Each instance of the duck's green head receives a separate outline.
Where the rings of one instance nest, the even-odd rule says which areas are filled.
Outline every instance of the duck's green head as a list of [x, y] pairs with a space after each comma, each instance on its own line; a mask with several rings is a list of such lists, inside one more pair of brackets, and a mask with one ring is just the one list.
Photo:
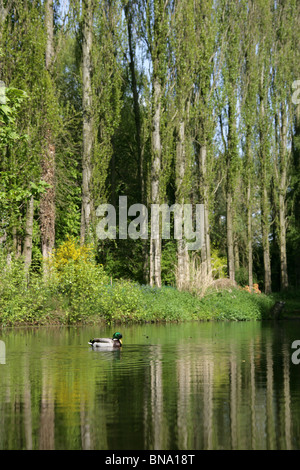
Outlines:
[[121, 341], [122, 335], [120, 332], [115, 332], [113, 335], [112, 339], [120, 340], [119, 341], [122, 345], [122, 339]]

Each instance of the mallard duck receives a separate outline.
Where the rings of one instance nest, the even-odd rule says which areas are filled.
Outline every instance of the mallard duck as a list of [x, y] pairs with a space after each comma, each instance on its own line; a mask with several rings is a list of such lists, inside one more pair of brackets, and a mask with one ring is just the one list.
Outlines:
[[92, 345], [92, 347], [97, 347], [95, 348], [102, 347], [107, 347], [120, 348], [122, 345], [122, 334], [118, 332], [115, 332], [110, 340], [110, 338], [99, 338], [91, 339], [88, 344]]

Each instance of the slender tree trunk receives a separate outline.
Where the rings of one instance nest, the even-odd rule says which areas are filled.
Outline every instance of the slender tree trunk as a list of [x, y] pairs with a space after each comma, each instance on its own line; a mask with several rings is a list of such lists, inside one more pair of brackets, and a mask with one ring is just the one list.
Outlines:
[[[13, 251], [15, 255], [16, 258], [19, 258], [21, 256], [22, 252], [22, 239], [20, 233], [17, 226], [16, 225], [12, 227], [13, 245]], [[21, 225], [21, 221], [20, 219], [20, 223], [19, 228]]]
[[[12, 6], [12, 0], [9, 0], [6, 2], [6, 6], [4, 6], [4, 2], [5, 3], [3, 0], [0, 0], [0, 46], [2, 42], [2, 29], [5, 21], [9, 13]], [[0, 72], [1, 70], [1, 55], [0, 57]]]
[[286, 203], [285, 201], [287, 185], [287, 169], [288, 159], [287, 138], [287, 123], [286, 110], [282, 108], [282, 114], [281, 131], [280, 154], [279, 199], [279, 234], [280, 256], [281, 287], [281, 291], [282, 290], [288, 289], [287, 257], [286, 250]]
[[262, 68], [261, 81], [260, 106], [260, 130], [259, 134], [260, 142], [260, 152], [261, 174], [261, 212], [262, 234], [263, 255], [264, 265], [264, 290], [266, 294], [271, 293], [271, 267], [270, 252], [269, 239], [270, 223], [269, 218], [270, 214], [268, 188], [268, 171], [267, 164], [268, 158], [266, 146], [266, 141], [267, 137], [265, 127], [265, 116], [264, 99], [262, 94], [263, 90], [264, 76], [264, 68]]
[[[40, 216], [41, 236], [43, 260], [46, 262], [54, 247], [55, 239], [55, 147], [51, 130], [51, 125], [50, 121], [46, 134], [46, 146], [43, 157], [41, 166], [42, 168], [42, 177], [44, 181], [50, 185], [41, 199], [40, 206]], [[46, 51], [45, 64], [47, 72], [51, 75], [51, 68], [54, 54], [53, 33], [53, 0], [47, 0], [45, 4], [45, 24], [47, 36]], [[44, 263], [44, 273], [47, 273], [47, 263]]]
[[92, 69], [91, 58], [93, 35], [93, 23], [92, 0], [84, 0], [82, 52], [82, 74], [83, 90], [82, 95], [83, 117], [83, 143], [82, 166], [82, 196], [81, 219], [81, 228], [80, 232], [81, 240], [82, 244], [89, 238], [90, 234], [93, 205], [91, 186], [92, 170], [93, 131], [92, 104], [92, 81], [91, 77]]
[[32, 256], [32, 249], [33, 229], [34, 207], [34, 199], [32, 195], [31, 197], [27, 203], [26, 224], [25, 231], [25, 235], [23, 248], [23, 252], [25, 267], [25, 272], [27, 272], [31, 264]]
[[[159, 194], [160, 187], [161, 155], [162, 151], [161, 146], [161, 135], [160, 131], [161, 117], [161, 85], [159, 79], [156, 74], [158, 72], [154, 72], [153, 85], [153, 106], [152, 129], [152, 152], [151, 175], [151, 200], [153, 204], [160, 204], [160, 192]], [[159, 236], [156, 240], [151, 238], [150, 249], [150, 285], [152, 286], [161, 287], [161, 237], [159, 232]], [[154, 65], [157, 69], [157, 64]]]
[[[176, 154], [176, 183], [177, 193], [176, 197], [177, 203], [182, 205], [182, 209], [185, 202], [184, 179], [186, 163], [185, 140], [185, 123], [183, 119], [179, 121], [178, 132], [178, 136]], [[177, 274], [176, 278], [177, 288], [180, 290], [185, 289], [188, 285], [190, 280], [189, 271], [189, 254], [187, 249], [186, 242], [184, 238], [177, 241]]]
[[200, 147], [199, 154], [200, 180], [200, 189], [202, 193], [204, 206], [204, 245], [201, 251], [201, 257], [202, 261], [205, 265], [205, 270], [206, 276], [209, 281], [212, 279], [211, 256], [210, 242], [209, 221], [209, 191], [207, 177], [207, 148], [206, 144]]
[[234, 119], [234, 111], [233, 98], [235, 95], [234, 89], [229, 97], [228, 116], [228, 144], [226, 154], [227, 177], [226, 192], [226, 221], [227, 243], [227, 263], [229, 279], [235, 281], [235, 268], [234, 245], [234, 211], [233, 194], [235, 170], [233, 167], [235, 155], [237, 151], [235, 139], [236, 127], [236, 123]]
[[271, 293], [271, 262], [270, 257], [269, 234], [269, 223], [268, 219], [269, 213], [269, 209], [268, 194], [267, 189], [263, 182], [262, 195], [262, 205], [261, 209], [262, 223], [262, 241], [263, 249], [264, 271], [264, 290], [266, 294]]
[[[8, 11], [8, 6], [5, 7], [4, 5], [4, 1], [2, 0], [0, 0], [0, 21], [1, 27], [4, 22], [7, 16], [9, 9]], [[10, 4], [11, 4], [11, 2], [7, 2]]]
[[266, 294], [271, 293], [271, 263], [270, 257], [269, 234], [269, 223], [268, 219], [269, 215], [269, 208], [268, 193], [267, 188], [263, 180], [262, 195], [261, 213], [262, 221], [262, 241], [263, 249], [264, 271], [264, 290]]
[[226, 197], [226, 217], [227, 225], [226, 223], [227, 231], [227, 257], [228, 271], [228, 275], [231, 280], [235, 280], [235, 270], [234, 249], [233, 226], [233, 209], [232, 194], [228, 189]]
[[[42, 179], [51, 186], [41, 198], [40, 207], [40, 221], [41, 227], [42, 251], [43, 261], [47, 260], [54, 247], [55, 239], [55, 145], [52, 143], [51, 132], [50, 130], [47, 131], [46, 142], [47, 148], [42, 163]], [[46, 266], [44, 271], [47, 271]]]
[[251, 290], [253, 287], [253, 258], [252, 235], [252, 216], [251, 193], [251, 185], [250, 181], [248, 181], [247, 192], [247, 250], [248, 272], [248, 284]]
[[[248, 270], [248, 283], [250, 290], [253, 288], [253, 232], [252, 223], [253, 201], [252, 203], [253, 195], [252, 197], [253, 189], [253, 155], [251, 146], [251, 142], [253, 133], [252, 128], [252, 119], [247, 122], [245, 152], [246, 152], [245, 159], [245, 178], [244, 183], [246, 187], [246, 218], [247, 222], [246, 239], [246, 259]], [[246, 112], [247, 120], [251, 118], [248, 113], [248, 104], [246, 101]], [[251, 105], [254, 101], [251, 100], [252, 97], [248, 95], [250, 103]], [[249, 80], [251, 79], [251, 75], [249, 72]], [[249, 95], [252, 90], [248, 90]]]
[[239, 248], [238, 239], [235, 239], [234, 242], [234, 257], [235, 273], [240, 267], [240, 259]]
[[280, 189], [279, 202], [279, 213], [280, 235], [280, 241], [279, 239], [280, 247], [280, 261], [281, 283], [281, 290], [284, 290], [288, 288], [288, 280], [287, 265], [286, 242], [286, 217], [285, 198]]
[[246, 193], [246, 218], [247, 222], [246, 235], [246, 260], [248, 271], [248, 285], [251, 291], [253, 288], [253, 230], [252, 223], [253, 201], [253, 190], [254, 170], [252, 145], [256, 116], [252, 109], [255, 109], [257, 96], [257, 77], [255, 70], [257, 61], [255, 51], [256, 43], [256, 39], [251, 32], [256, 23], [256, 17], [254, 1], [250, 0], [249, 11], [251, 18], [248, 24], [247, 29], [248, 43], [245, 50], [245, 76], [244, 80], [245, 96], [244, 112], [245, 120], [245, 175], [244, 182]]

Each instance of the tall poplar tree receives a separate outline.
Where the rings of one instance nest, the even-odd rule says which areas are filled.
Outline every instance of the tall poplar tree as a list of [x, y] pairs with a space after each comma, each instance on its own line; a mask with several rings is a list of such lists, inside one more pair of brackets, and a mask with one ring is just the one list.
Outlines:
[[[14, 181], [16, 201], [11, 204], [14, 213], [10, 219], [12, 243], [15, 252], [18, 257], [23, 250], [26, 271], [30, 266], [32, 254], [34, 215], [34, 207], [46, 189], [52, 187], [43, 179], [42, 162], [48, 159], [47, 154], [49, 147], [48, 133], [53, 131], [57, 125], [57, 107], [52, 76], [46, 67], [45, 59], [46, 55], [47, 34], [45, 26], [44, 6], [39, 3], [31, 2], [7, 2], [6, 7], [10, 5], [2, 31], [2, 38], [5, 44], [2, 55], [2, 77], [9, 87], [17, 87], [26, 91], [28, 98], [23, 103], [17, 119], [18, 131], [24, 135], [23, 139], [10, 149], [6, 170], [8, 181], [12, 177]], [[41, 238], [48, 234], [50, 239], [54, 240], [54, 224], [53, 213], [41, 210], [41, 226], [46, 230], [41, 233]], [[40, 244], [39, 233], [36, 237], [36, 243]], [[40, 252], [40, 246], [36, 247]]]
[[259, 83], [258, 88], [258, 137], [259, 145], [258, 154], [259, 160], [258, 164], [259, 174], [259, 183], [261, 206], [262, 247], [263, 253], [264, 277], [264, 290], [266, 294], [270, 293], [272, 289], [271, 280], [271, 266], [270, 243], [269, 239], [271, 224], [270, 190], [271, 182], [271, 159], [270, 161], [271, 143], [270, 141], [272, 124], [270, 115], [269, 92], [271, 80], [271, 55], [272, 33], [272, 2], [259, 1], [257, 5], [259, 22], [259, 33], [258, 54], [259, 59], [258, 76]]
[[196, 200], [204, 204], [204, 236], [203, 245], [201, 249], [201, 261], [204, 277], [203, 281], [208, 282], [212, 281], [211, 254], [210, 215], [212, 208], [213, 197], [214, 157], [213, 138], [216, 127], [214, 108], [214, 92], [219, 80], [219, 70], [223, 62], [224, 32], [221, 33], [218, 41], [217, 35], [218, 3], [215, 3], [211, 0], [206, 1], [195, 4], [194, 23], [196, 42], [194, 46], [196, 67], [194, 80], [192, 121], [193, 131], [193, 145], [195, 150], [198, 170], [197, 175], [199, 193]]
[[227, 246], [227, 253], [228, 275], [231, 280], [235, 280], [235, 262], [234, 253], [235, 231], [235, 202], [234, 195], [239, 173], [239, 167], [240, 163], [238, 151], [238, 115], [237, 111], [240, 71], [239, 67], [240, 51], [240, 20], [241, 6], [239, 1], [234, 1], [224, 5], [224, 11], [226, 23], [228, 25], [227, 38], [227, 46], [225, 50], [225, 59], [223, 71], [224, 85], [226, 92], [226, 111], [227, 139], [225, 153], [226, 175], [226, 224]]
[[272, 102], [275, 126], [275, 158], [274, 160], [275, 200], [277, 207], [276, 213], [277, 215], [276, 222], [278, 237], [278, 241], [280, 256], [280, 285], [282, 290], [288, 289], [288, 274], [286, 244], [287, 220], [287, 192], [289, 185], [289, 172], [291, 161], [291, 135], [293, 123], [293, 112], [291, 98], [291, 85], [293, 81], [294, 72], [293, 68], [294, 64], [294, 60], [289, 60], [289, 54], [293, 47], [293, 39], [299, 20], [299, 8], [296, 1], [285, 2], [280, 0], [274, 7], [274, 19], [273, 23], [275, 27], [273, 50], [273, 72], [272, 95]]
[[[161, 189], [160, 184], [162, 165], [162, 154], [163, 150], [162, 137], [162, 116], [163, 110], [162, 105], [166, 76], [166, 46], [168, 31], [168, 9], [169, 1], [157, 0], [148, 0], [146, 6], [146, 18], [147, 40], [152, 67], [151, 83], [152, 89], [151, 124], [151, 145], [150, 198], [151, 204], [161, 204]], [[150, 286], [161, 287], [161, 236], [160, 229], [158, 238], [151, 238], [150, 245]]]
[[[54, 21], [53, 0], [45, 0], [45, 28], [46, 34], [45, 57], [45, 68], [46, 70], [45, 77], [47, 85], [46, 96], [47, 100], [45, 121], [44, 128], [45, 133], [44, 137], [45, 141], [41, 163], [41, 168], [42, 178], [48, 185], [45, 194], [42, 196], [40, 204], [40, 220], [41, 236], [42, 254], [44, 262], [48, 259], [53, 250], [55, 241], [55, 148], [55, 144], [53, 132], [53, 122], [56, 118], [53, 112], [54, 108], [55, 97], [52, 71], [53, 67], [54, 53]], [[33, 200], [31, 200], [28, 209], [28, 216], [33, 218]], [[44, 263], [45, 273], [47, 270], [47, 263]], [[28, 223], [28, 227], [32, 227], [32, 221]]]
[[93, 202], [91, 185], [92, 175], [92, 159], [94, 138], [93, 125], [92, 81], [92, 60], [93, 30], [94, 0], [84, 0], [82, 3], [82, 107], [83, 117], [82, 140], [82, 192], [81, 223], [80, 236], [82, 244], [89, 239], [91, 234], [91, 222], [93, 207]]
[[[134, 25], [140, 21], [138, 17], [138, 11], [132, 0], [128, 0], [124, 2], [124, 10], [127, 24], [128, 46], [129, 62], [130, 78], [130, 82], [133, 100], [133, 108], [135, 127], [135, 134], [138, 169], [138, 180], [140, 202], [144, 205], [147, 201], [147, 181], [146, 166], [145, 164], [146, 160], [145, 153], [146, 143], [144, 135], [142, 111], [140, 103], [140, 98], [141, 98], [138, 87], [138, 76], [136, 52], [136, 43], [134, 37]], [[148, 279], [148, 245], [147, 240], [142, 239], [142, 255], [144, 260], [142, 270], [143, 281], [146, 283]]]
[[258, 59], [256, 49], [258, 45], [259, 37], [258, 27], [259, 23], [258, 18], [258, 11], [254, 0], [249, 0], [244, 11], [244, 31], [243, 52], [244, 62], [242, 80], [242, 105], [241, 109], [242, 113], [244, 134], [244, 158], [243, 173], [244, 191], [246, 203], [246, 250], [248, 278], [248, 284], [251, 290], [253, 287], [253, 222], [255, 186], [255, 137], [256, 139], [255, 128], [257, 121], [256, 104], [258, 89], [258, 80], [257, 65]]
[[[184, 204], [190, 202], [191, 188], [190, 184], [191, 178], [191, 150], [192, 152], [190, 129], [190, 116], [191, 100], [194, 81], [195, 59], [194, 4], [193, 2], [177, 0], [174, 4], [174, 24], [172, 28], [173, 32], [172, 50], [174, 57], [174, 70], [175, 108], [176, 112], [175, 123], [176, 146], [175, 157], [175, 184], [176, 188], [175, 201], [180, 207], [183, 215]], [[186, 244], [184, 236], [177, 241], [177, 269], [176, 284], [178, 289], [185, 289], [189, 284], [190, 279], [189, 272], [189, 255]]]

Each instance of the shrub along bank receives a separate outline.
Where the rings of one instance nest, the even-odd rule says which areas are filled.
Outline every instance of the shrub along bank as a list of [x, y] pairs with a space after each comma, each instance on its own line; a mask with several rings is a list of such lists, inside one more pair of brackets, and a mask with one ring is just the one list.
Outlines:
[[258, 320], [266, 318], [275, 302], [279, 298], [267, 296], [261, 293], [257, 286], [252, 290], [245, 288], [233, 287], [228, 283], [221, 281], [225, 288], [209, 288], [202, 297], [188, 292], [181, 292], [172, 287], [153, 288], [135, 283], [128, 280], [112, 280], [105, 271], [104, 266], [96, 264], [92, 245], [81, 246], [74, 238], [69, 238], [55, 251], [49, 262], [46, 275], [34, 270], [29, 275], [25, 273], [23, 259], [14, 259], [8, 264], [5, 256], [0, 254], [0, 326], [62, 324], [60, 325], [105, 322], [153, 322], [229, 320], [239, 321], [248, 320]]
[[0, 267], [2, 274], [0, 282], [0, 326], [62, 324], [77, 324], [103, 322], [161, 322], [200, 320], [204, 321], [217, 320], [258, 320], [265, 318], [274, 303], [274, 299], [259, 293], [250, 293], [239, 288], [230, 288], [219, 290], [209, 289], [202, 298], [187, 292], [181, 292], [172, 287], [153, 288], [137, 284], [127, 280], [112, 280], [105, 272], [103, 266], [94, 264], [87, 251], [81, 256], [75, 251], [82, 249], [76, 246], [72, 255], [64, 258], [57, 253], [49, 266], [49, 273], [46, 277], [36, 273], [31, 273], [29, 283], [24, 271], [24, 266], [21, 260], [12, 260], [9, 267], [4, 259], [0, 259]]

